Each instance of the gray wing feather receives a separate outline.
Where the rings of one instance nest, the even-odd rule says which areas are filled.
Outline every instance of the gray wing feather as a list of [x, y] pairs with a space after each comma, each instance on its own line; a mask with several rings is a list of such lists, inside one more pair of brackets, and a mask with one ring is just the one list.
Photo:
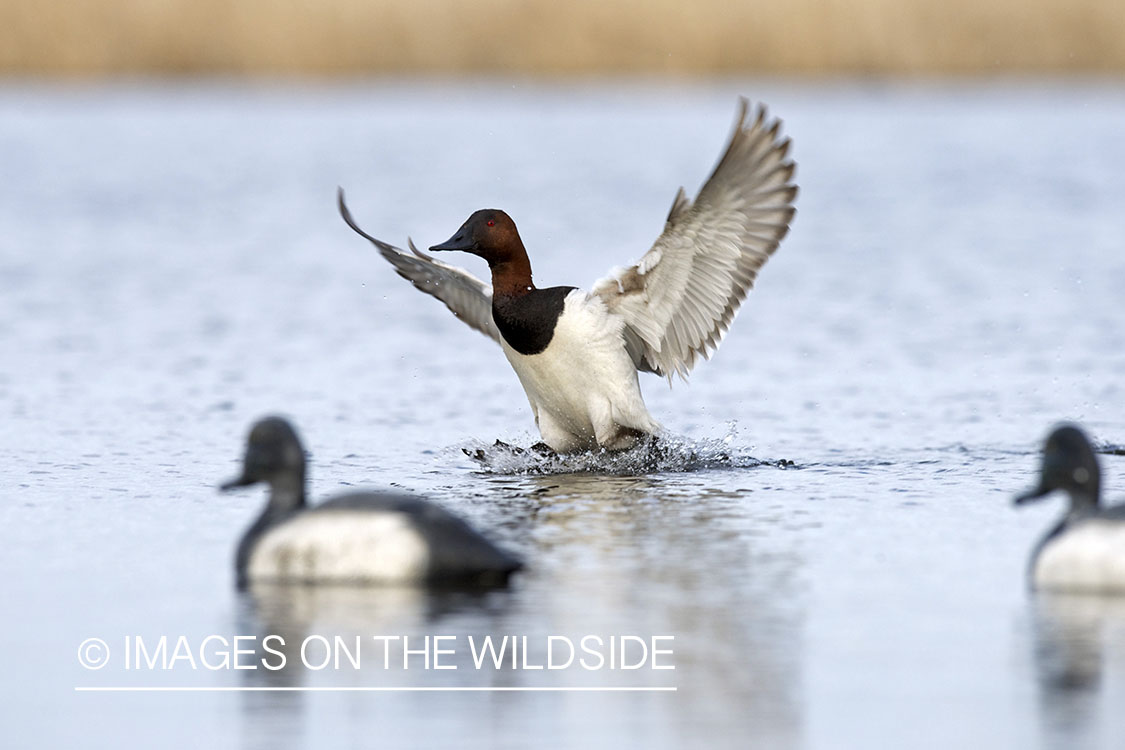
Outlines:
[[372, 243], [383, 257], [392, 264], [398, 274], [409, 281], [418, 289], [442, 301], [453, 314], [474, 329], [488, 336], [499, 344], [500, 335], [492, 316], [492, 297], [491, 287], [464, 270], [442, 263], [418, 250], [410, 240], [410, 253], [382, 241], [368, 234], [356, 224], [345, 202], [344, 193], [341, 188], [338, 192], [338, 205], [342, 217], [351, 229]]
[[610, 311], [625, 318], [625, 345], [638, 369], [670, 377], [674, 372], [685, 378], [699, 357], [708, 358], [719, 344], [760, 270], [789, 230], [797, 188], [791, 181], [796, 167], [788, 158], [789, 140], [779, 138], [780, 120], [767, 121], [766, 108], [759, 106], [753, 121], [747, 122], [748, 102], [742, 98], [736, 124], [726, 150], [693, 203], [680, 188], [673, 202], [662, 234], [639, 262], [596, 283], [591, 293], [602, 297]]

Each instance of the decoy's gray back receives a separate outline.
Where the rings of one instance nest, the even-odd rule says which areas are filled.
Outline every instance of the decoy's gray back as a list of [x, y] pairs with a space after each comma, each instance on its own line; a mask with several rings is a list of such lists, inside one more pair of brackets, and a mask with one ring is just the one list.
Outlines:
[[[356, 224], [339, 193], [339, 209], [346, 223], [374, 246], [413, 286], [441, 300], [459, 319], [498, 342], [521, 382], [543, 441], [555, 452], [572, 453], [596, 449], [623, 450], [662, 428], [648, 412], [639, 387], [638, 371], [685, 378], [696, 362], [714, 353], [759, 273], [789, 230], [797, 188], [792, 182], [795, 166], [788, 157], [789, 139], [780, 137], [780, 121], [767, 117], [764, 106], [748, 119], [749, 104], [742, 98], [733, 133], [724, 152], [693, 203], [680, 187], [656, 243], [632, 266], [611, 272], [587, 292], [568, 285], [538, 288], [533, 281], [530, 258], [513, 220], [504, 210], [476, 210], [447, 241], [429, 247], [432, 252], [460, 251], [480, 256], [490, 265], [491, 285], [415, 249], [408, 253], [366, 233]], [[585, 222], [575, 222], [572, 242], [584, 242]]]
[[462, 519], [425, 500], [402, 493], [382, 491], [356, 492], [339, 495], [311, 508], [307, 503], [305, 491], [306, 460], [303, 448], [294, 428], [281, 417], [267, 417], [254, 424], [248, 437], [241, 475], [220, 487], [225, 491], [262, 482], [269, 486], [269, 496], [263, 511], [242, 537], [236, 554], [236, 577], [240, 589], [254, 582], [296, 583], [393, 584], [441, 586], [489, 586], [504, 584], [510, 575], [522, 567], [520, 560], [492, 544]]
[[1044, 446], [1039, 481], [1035, 487], [1015, 497], [1014, 504], [1023, 505], [1060, 490], [1069, 496], [1069, 504], [1066, 514], [1043, 538], [1032, 553], [1029, 568], [1029, 576], [1034, 587], [1044, 590], [1125, 594], [1125, 504], [1102, 507], [1100, 467], [1092, 445], [1082, 430], [1075, 425], [1065, 424], [1053, 429]]

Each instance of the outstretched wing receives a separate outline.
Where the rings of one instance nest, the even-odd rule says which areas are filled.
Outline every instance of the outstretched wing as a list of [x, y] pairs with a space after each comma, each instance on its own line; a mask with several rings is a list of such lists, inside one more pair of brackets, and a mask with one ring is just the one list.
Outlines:
[[349, 227], [373, 244], [384, 258], [392, 264], [399, 275], [408, 280], [418, 289], [439, 299], [460, 319], [474, 329], [483, 333], [499, 343], [500, 335], [492, 316], [492, 288], [464, 270], [443, 263], [419, 251], [409, 240], [410, 254], [368, 234], [357, 225], [346, 206], [343, 189], [338, 190], [338, 205], [342, 217]]
[[685, 378], [700, 355], [707, 359], [717, 347], [760, 270], [786, 234], [793, 215], [797, 188], [791, 181], [796, 165], [786, 158], [790, 140], [779, 138], [780, 120], [768, 120], [765, 108], [759, 105], [753, 122], [747, 122], [748, 102], [743, 97], [729, 146], [692, 204], [681, 189], [677, 193], [662, 234], [637, 264], [613, 273], [595, 284], [591, 293], [603, 298], [609, 310], [624, 317], [626, 346], [638, 369], [670, 377], [674, 372]]

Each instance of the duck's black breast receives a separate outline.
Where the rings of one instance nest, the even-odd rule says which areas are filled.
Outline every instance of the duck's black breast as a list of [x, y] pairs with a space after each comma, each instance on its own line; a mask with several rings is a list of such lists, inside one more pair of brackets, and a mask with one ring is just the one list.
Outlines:
[[517, 297], [496, 297], [493, 301], [493, 318], [504, 340], [517, 352], [524, 355], [533, 355], [543, 352], [552, 340], [557, 322], [563, 311], [566, 296], [576, 288], [563, 286], [544, 289], [536, 289]]

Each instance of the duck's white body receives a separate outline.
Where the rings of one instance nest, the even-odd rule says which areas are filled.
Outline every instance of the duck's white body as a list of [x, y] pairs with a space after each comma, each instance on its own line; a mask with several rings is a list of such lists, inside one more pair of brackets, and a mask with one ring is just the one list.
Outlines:
[[1095, 517], [1068, 523], [1062, 532], [1048, 539], [1039, 551], [1033, 564], [1032, 577], [1036, 587], [1043, 590], [1109, 594], [1125, 594], [1125, 521]]
[[257, 541], [249, 558], [245, 577], [251, 582], [374, 584], [416, 584], [425, 579], [429, 568], [430, 555], [426, 541], [401, 513], [372, 511], [358, 512], [338, 510], [329, 512], [305, 512], [268, 530]]
[[624, 319], [609, 312], [601, 299], [576, 289], [567, 295], [548, 348], [538, 354], [522, 355], [501, 338], [501, 346], [526, 393], [543, 440], [556, 451], [566, 453], [599, 448], [616, 450], [631, 447], [639, 433], [650, 434], [657, 432], [661, 426], [649, 415], [640, 390], [636, 365], [626, 350], [623, 337]]

